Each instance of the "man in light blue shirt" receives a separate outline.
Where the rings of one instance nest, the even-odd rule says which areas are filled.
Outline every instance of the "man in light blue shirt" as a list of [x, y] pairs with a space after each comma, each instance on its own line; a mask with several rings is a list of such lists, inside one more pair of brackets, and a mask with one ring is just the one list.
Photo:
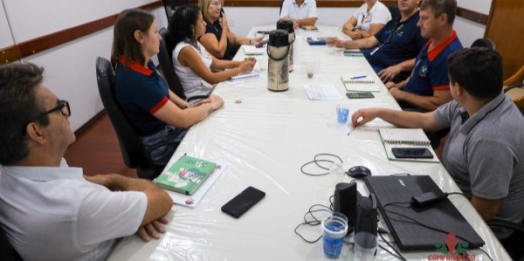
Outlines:
[[295, 28], [300, 26], [305, 27], [310, 26], [314, 26], [318, 17], [317, 9], [315, 0], [285, 0], [283, 3], [281, 12], [280, 19], [287, 19], [293, 21], [294, 26]]

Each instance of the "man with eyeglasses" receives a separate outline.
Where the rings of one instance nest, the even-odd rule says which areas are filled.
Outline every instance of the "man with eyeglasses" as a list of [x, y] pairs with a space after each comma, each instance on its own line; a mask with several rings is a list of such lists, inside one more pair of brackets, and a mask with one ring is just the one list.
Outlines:
[[138, 233], [143, 240], [148, 241], [150, 237], [159, 238], [158, 232], [165, 231], [161, 224], [168, 222], [163, 217], [171, 208], [173, 203], [169, 195], [150, 181], [125, 177], [117, 174], [99, 175], [90, 177], [84, 176], [81, 168], [68, 167], [63, 158], [65, 151], [76, 140], [69, 124], [71, 110], [68, 102], [57, 98], [50, 90], [43, 85], [43, 68], [30, 63], [22, 64], [16, 63], [0, 67], [0, 220], [10, 242], [24, 260], [105, 260], [114, 246], [118, 238]]
[[315, 0], [285, 0], [282, 5], [282, 7], [280, 15], [280, 19], [287, 19], [292, 21], [295, 28], [302, 26], [304, 27], [309, 26], [314, 26], [318, 17], [316, 2]]
[[415, 59], [427, 40], [421, 36], [421, 32], [417, 25], [419, 18], [418, 6], [422, 0], [398, 0], [398, 5], [401, 15], [392, 19], [379, 31], [373, 36], [367, 38], [346, 41], [342, 39], [334, 38], [327, 39], [327, 43], [334, 43], [338, 48], [356, 49], [360, 49], [367, 60], [383, 82], [393, 81], [399, 82], [407, 78], [414, 67]]

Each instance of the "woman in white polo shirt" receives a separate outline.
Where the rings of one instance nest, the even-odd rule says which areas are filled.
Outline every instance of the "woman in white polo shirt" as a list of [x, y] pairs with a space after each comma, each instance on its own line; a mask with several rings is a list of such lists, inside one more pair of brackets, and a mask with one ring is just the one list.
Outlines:
[[385, 26], [386, 23], [392, 19], [391, 14], [388, 9], [384, 4], [377, 0], [365, 0], [365, 2], [351, 17], [344, 25], [342, 29], [342, 32], [351, 37], [353, 40], [358, 39], [370, 37], [372, 36]]

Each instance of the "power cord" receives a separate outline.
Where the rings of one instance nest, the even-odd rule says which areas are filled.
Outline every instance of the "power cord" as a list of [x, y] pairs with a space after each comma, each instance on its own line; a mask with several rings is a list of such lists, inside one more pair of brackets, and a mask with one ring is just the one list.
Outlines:
[[[301, 172], [306, 175], [311, 176], [322, 176], [330, 174], [330, 168], [321, 165], [320, 162], [325, 162], [329, 163], [336, 164], [340, 167], [341, 167], [343, 162], [341, 158], [338, 156], [334, 154], [328, 153], [320, 153], [315, 155], [313, 160], [306, 163], [301, 166]], [[309, 173], [305, 171], [304, 170], [305, 167], [313, 163], [317, 166], [322, 169], [327, 170], [327, 172], [323, 173]], [[319, 157], [324, 157], [327, 156], [332, 157], [338, 159], [339, 164], [337, 164], [334, 160], [328, 159], [319, 159]]]
[[[398, 212], [386, 209], [387, 206], [405, 207], [403, 208], [410, 207], [408, 206], [399, 206], [399, 204], [410, 204], [413, 202], [409, 201], [411, 202], [391, 202], [387, 204], [384, 205], [384, 210], [388, 212], [405, 218], [412, 221], [411, 223], [419, 225], [426, 228], [446, 234], [448, 234], [451, 232], [437, 228], [427, 225], [415, 219]], [[470, 241], [464, 238], [459, 235], [455, 234], [456, 237], [463, 240], [467, 242], [469, 242]], [[479, 247], [479, 249], [487, 255], [490, 260], [493, 260], [486, 251]], [[408, 222], [405, 220], [395, 219], [391, 217], [390, 218], [390, 219], [402, 222]], [[456, 192], [458, 193], [453, 192], [453, 194], [459, 194], [463, 195], [464, 194]], [[447, 195], [452, 193], [445, 193]]]
[[[321, 220], [320, 220], [316, 217], [315, 217], [314, 213], [319, 212], [326, 212], [331, 213], [333, 212], [330, 207], [324, 205], [318, 204], [313, 204], [305, 214], [304, 217], [304, 222], [300, 223], [296, 228], [295, 226], [294, 232], [306, 242], [311, 244], [315, 243], [321, 239], [322, 235], [320, 236], [316, 239], [312, 240], [308, 240], [297, 231], [300, 227], [306, 225], [313, 226], [317, 226], [321, 224]], [[308, 216], [311, 217], [312, 220], [308, 220]], [[320, 209], [315, 209], [313, 208], [317, 207]]]
[[383, 242], [387, 244], [396, 254], [393, 253], [384, 247], [379, 244], [379, 247], [387, 252], [393, 256], [403, 261], [407, 261], [407, 259], [402, 256], [399, 251], [392, 246], [391, 242], [386, 241], [382, 233], [378, 233]]

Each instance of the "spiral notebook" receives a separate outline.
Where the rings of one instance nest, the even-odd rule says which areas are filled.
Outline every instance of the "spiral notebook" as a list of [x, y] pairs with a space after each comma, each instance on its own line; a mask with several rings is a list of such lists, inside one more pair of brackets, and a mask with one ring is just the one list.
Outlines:
[[375, 84], [375, 80], [368, 76], [350, 75], [343, 75], [342, 74], [341, 79], [348, 93], [349, 92], [360, 92], [364, 91], [367, 92], [379, 92], [380, 90], [379, 86]]
[[[431, 146], [431, 142], [421, 128], [380, 128], [379, 133], [387, 155], [389, 160], [402, 161], [432, 162], [438, 163], [439, 161], [436, 155]], [[412, 148], [421, 147], [428, 148], [433, 155], [433, 159], [399, 159], [395, 157], [392, 151], [392, 148], [400, 148]]]
[[252, 71], [252, 72], [241, 74], [232, 77], [227, 81], [230, 83], [237, 83], [251, 81], [255, 81], [261, 79], [263, 79], [262, 78], [261, 74], [257, 71]]

